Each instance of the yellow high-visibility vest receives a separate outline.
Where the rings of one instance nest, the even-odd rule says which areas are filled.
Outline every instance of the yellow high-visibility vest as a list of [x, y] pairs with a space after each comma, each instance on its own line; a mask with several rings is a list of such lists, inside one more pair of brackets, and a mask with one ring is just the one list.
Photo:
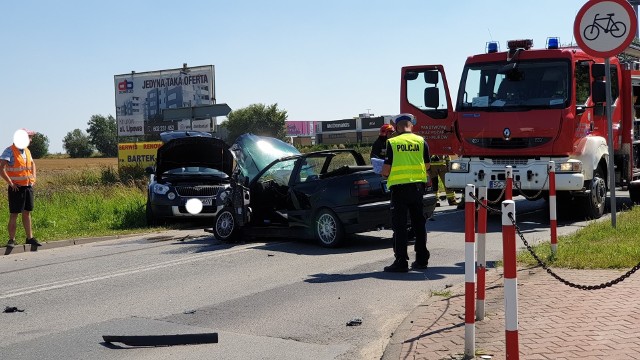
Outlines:
[[394, 185], [410, 183], [427, 183], [427, 176], [426, 167], [424, 163], [424, 155], [425, 147], [423, 138], [413, 133], [404, 133], [388, 140], [391, 146], [393, 154], [393, 160], [387, 184], [390, 187]]

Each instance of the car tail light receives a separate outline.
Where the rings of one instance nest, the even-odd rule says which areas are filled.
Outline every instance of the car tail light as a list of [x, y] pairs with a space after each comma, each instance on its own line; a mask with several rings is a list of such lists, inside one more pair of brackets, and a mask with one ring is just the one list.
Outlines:
[[353, 182], [353, 185], [351, 189], [351, 196], [358, 197], [364, 197], [369, 195], [370, 187], [370, 186], [367, 180], [361, 179], [362, 180], [357, 180]]

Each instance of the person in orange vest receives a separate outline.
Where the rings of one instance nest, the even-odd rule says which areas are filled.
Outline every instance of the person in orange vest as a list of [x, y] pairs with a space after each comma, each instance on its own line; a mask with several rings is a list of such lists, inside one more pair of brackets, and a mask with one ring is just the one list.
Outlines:
[[15, 239], [18, 215], [22, 214], [22, 220], [26, 235], [26, 244], [32, 245], [32, 250], [36, 250], [41, 244], [38, 240], [33, 237], [31, 222], [31, 212], [34, 207], [34, 201], [33, 186], [36, 180], [36, 167], [28, 147], [31, 137], [35, 132], [25, 129], [19, 129], [14, 136], [14, 144], [5, 149], [0, 158], [0, 176], [8, 183], [8, 199], [10, 216], [8, 226], [9, 239], [7, 245], [8, 250], [12, 249], [16, 244]]

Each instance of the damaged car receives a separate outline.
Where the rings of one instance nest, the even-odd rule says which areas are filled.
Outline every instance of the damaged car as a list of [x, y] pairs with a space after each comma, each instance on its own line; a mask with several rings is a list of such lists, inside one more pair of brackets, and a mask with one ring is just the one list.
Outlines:
[[[335, 247], [341, 244], [347, 235], [391, 227], [390, 193], [386, 186], [386, 181], [367, 164], [360, 153], [352, 149], [337, 149], [318, 151], [302, 154], [295, 147], [278, 139], [250, 134], [243, 134], [230, 148], [237, 164], [230, 179], [230, 187], [219, 190], [216, 200], [217, 209], [212, 229], [208, 230], [219, 240], [231, 240], [241, 233], [251, 236], [314, 238], [324, 247]], [[423, 198], [426, 216], [431, 216], [437, 200], [429, 186]]]
[[[229, 146], [222, 140], [213, 136], [209, 133], [193, 131], [174, 131], [161, 133], [162, 145], [158, 148], [155, 167], [150, 167], [145, 170], [150, 175], [147, 192], [146, 217], [148, 225], [157, 225], [168, 219], [213, 217], [217, 214], [216, 196], [219, 191], [230, 186], [230, 179], [233, 169], [233, 157], [229, 150]], [[186, 202], [192, 199], [197, 199], [201, 207], [194, 211], [188, 211]]]

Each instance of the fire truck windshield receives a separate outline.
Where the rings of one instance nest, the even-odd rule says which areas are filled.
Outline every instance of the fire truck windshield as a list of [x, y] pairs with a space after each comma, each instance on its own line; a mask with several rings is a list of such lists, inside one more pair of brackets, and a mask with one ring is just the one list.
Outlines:
[[570, 97], [569, 62], [557, 60], [558, 61], [519, 61], [515, 63], [496, 63], [474, 64], [467, 65], [464, 70], [457, 103], [457, 111], [475, 111], [479, 110], [494, 111], [517, 111], [534, 109], [564, 108], [568, 106]]

